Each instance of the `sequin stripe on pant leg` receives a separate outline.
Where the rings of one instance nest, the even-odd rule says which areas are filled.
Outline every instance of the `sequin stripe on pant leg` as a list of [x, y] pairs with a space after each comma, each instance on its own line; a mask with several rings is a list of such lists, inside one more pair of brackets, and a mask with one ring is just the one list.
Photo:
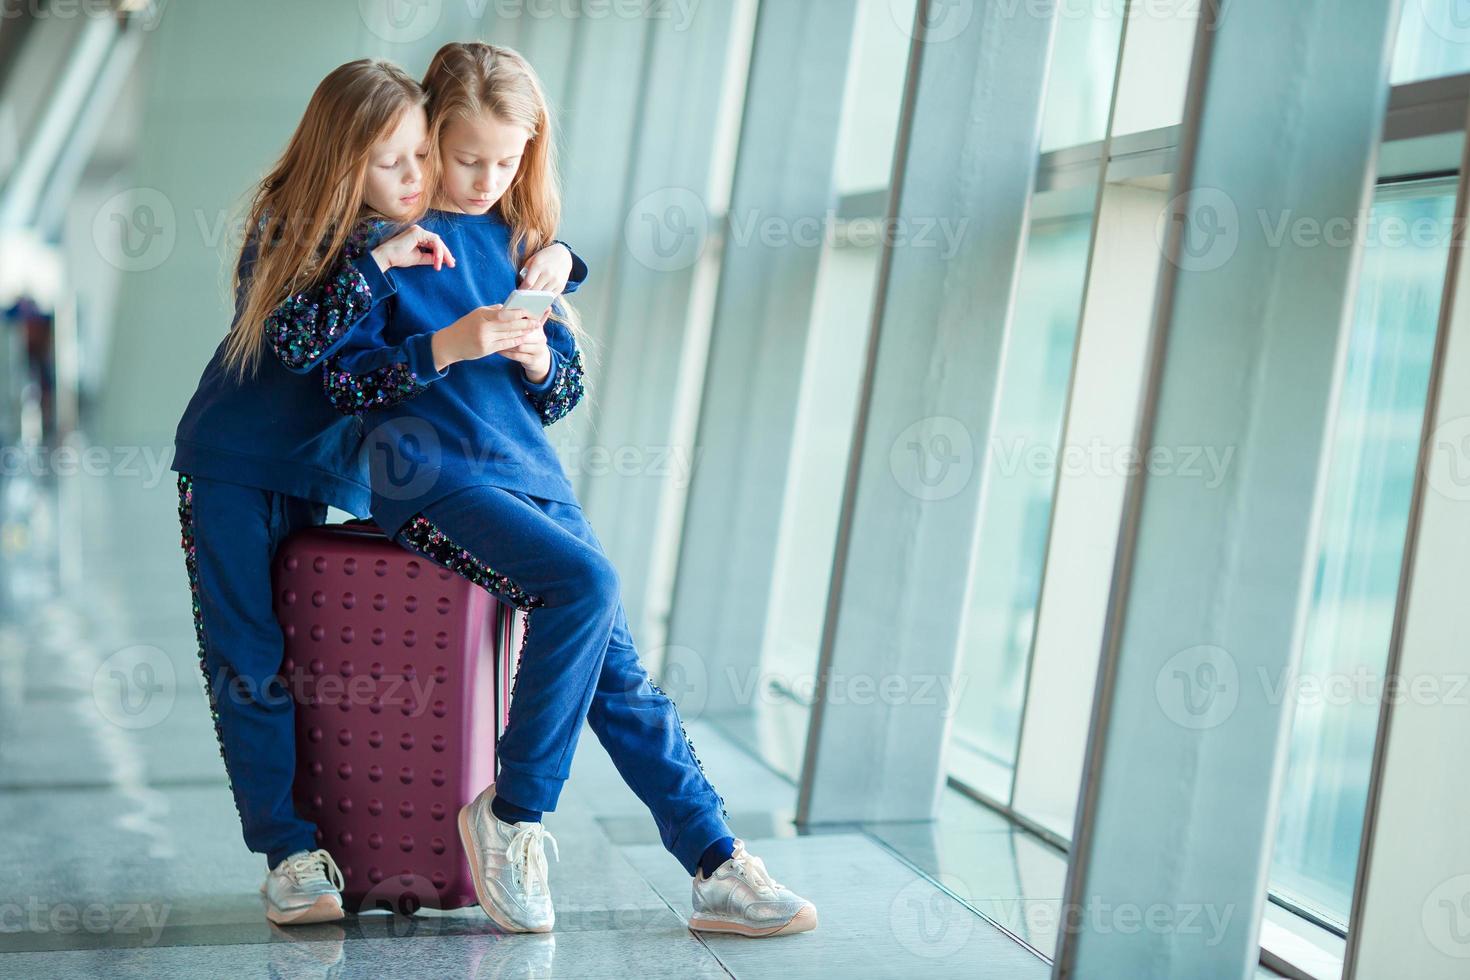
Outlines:
[[420, 514], [410, 520], [400, 533], [408, 545], [431, 560], [459, 574], [468, 580], [494, 593], [506, 596], [516, 608], [528, 610], [545, 604], [541, 596], [528, 593], [507, 576], [497, 572], [466, 549], [461, 547], [424, 515]]
[[178, 510], [182, 533], [181, 544], [185, 554], [186, 571], [191, 591], [192, 611], [200, 666], [215, 731], [231, 795], [243, 824], [244, 818], [230, 773], [229, 761], [226, 755], [224, 739], [214, 687], [210, 677], [206, 657], [206, 639], [203, 625], [193, 511], [193, 481], [191, 476], [181, 473], [178, 478], [179, 500]]
[[706, 783], [719, 800], [723, 819], [728, 822], [730, 818], [723, 799], [710, 781], [702, 763], [699, 758], [682, 720], [679, 716], [677, 706], [671, 697], [650, 678], [648, 682], [652, 690], [667, 700], [679, 721], [681, 730], [690, 753], [704, 778]]
[[[522, 654], [526, 648], [531, 624], [531, 617], [527, 609], [523, 618], [523, 624], [522, 635], [519, 649]], [[512, 678], [508, 700], [513, 703], [522, 657], [518, 654]]]

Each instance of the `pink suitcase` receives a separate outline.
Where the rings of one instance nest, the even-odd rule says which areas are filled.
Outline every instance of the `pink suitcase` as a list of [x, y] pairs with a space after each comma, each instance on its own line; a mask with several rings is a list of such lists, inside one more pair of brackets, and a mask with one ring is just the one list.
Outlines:
[[297, 767], [294, 794], [299, 814], [318, 823], [318, 844], [328, 849], [342, 870], [344, 903], [349, 912], [384, 907], [408, 914], [420, 907], [451, 909], [477, 904], [474, 887], [457, 828], [458, 810], [495, 778], [495, 747], [508, 715], [509, 695], [527, 615], [458, 575], [395, 544], [372, 524], [323, 525], [294, 535], [280, 546], [274, 564], [275, 607], [286, 639], [282, 675], [296, 699]]

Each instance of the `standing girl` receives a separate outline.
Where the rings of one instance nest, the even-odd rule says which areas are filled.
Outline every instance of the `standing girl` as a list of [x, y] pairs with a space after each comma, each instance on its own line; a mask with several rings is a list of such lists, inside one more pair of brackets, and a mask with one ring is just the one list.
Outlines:
[[556, 842], [540, 823], [543, 811], [555, 810], [585, 718], [628, 784], [651, 811], [665, 846], [693, 877], [693, 928], [760, 936], [806, 931], [816, 925], [815, 907], [776, 881], [730, 832], [722, 800], [704, 774], [672, 701], [648, 677], [637, 655], [622, 604], [618, 574], [584, 515], [544, 429], [570, 411], [585, 393], [576, 314], [558, 302], [554, 318], [534, 321], [496, 304], [513, 290], [518, 259], [551, 239], [560, 215], [552, 123], [538, 79], [526, 60], [508, 47], [471, 43], [446, 45], [436, 55], [423, 82], [442, 169], [434, 211], [424, 221], [460, 259], [454, 270], [404, 269], [395, 295], [372, 310], [327, 366], [326, 391], [342, 411], [363, 414], [374, 434], [372, 450], [394, 462], [372, 468], [372, 513], [383, 529], [407, 547], [459, 572], [529, 613], [507, 728], [500, 741], [499, 777], [460, 812], [459, 823], [482, 908], [504, 929], [548, 932], [554, 923], [543, 844]]
[[[416, 81], [390, 62], [359, 60], [338, 67], [319, 84], [280, 161], [255, 190], [235, 277], [236, 314], [178, 425], [173, 469], [179, 472], [179, 511], [201, 664], [219, 743], [248, 848], [265, 855], [269, 872], [261, 888], [267, 917], [277, 923], [307, 923], [342, 917], [340, 871], [326, 850], [316, 848], [316, 826], [296, 813], [292, 799], [295, 760], [294, 701], [278, 679], [284, 643], [273, 612], [270, 563], [277, 545], [295, 530], [324, 522], [328, 504], [365, 517], [370, 495], [358, 423], [332, 411], [322, 398], [320, 360], [347, 337], [356, 321], [394, 292], [390, 267], [456, 264], [438, 236], [410, 223], [424, 211], [432, 188], [433, 146], [428, 139], [424, 94]], [[532, 263], [541, 277], [566, 259], [560, 246], [537, 255]]]

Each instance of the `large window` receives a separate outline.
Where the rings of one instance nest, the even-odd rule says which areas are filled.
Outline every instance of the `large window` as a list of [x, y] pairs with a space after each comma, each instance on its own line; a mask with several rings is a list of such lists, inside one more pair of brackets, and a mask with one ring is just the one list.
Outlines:
[[1402, 0], [1399, 26], [1394, 54], [1391, 79], [1394, 85], [1470, 71], [1470, 7], [1461, 0]]
[[1455, 182], [1441, 180], [1379, 189], [1372, 211], [1336, 418], [1312, 600], [1297, 684], [1282, 689], [1297, 699], [1270, 880], [1276, 896], [1342, 928], [1347, 925], [1378, 717], [1376, 680], [1382, 676], [1389, 647], [1418, 446], [1447, 260]]
[[963, 781], [998, 800], [1009, 801], [1011, 770], [1015, 763], [1026, 681], [1056, 477], [1055, 465], [1085, 284], [1092, 222], [1090, 213], [1033, 222], [1018, 290], [1013, 325], [1006, 342], [981, 507], [977, 565], [972, 575], [963, 666], [965, 684], [955, 719], [952, 771]]

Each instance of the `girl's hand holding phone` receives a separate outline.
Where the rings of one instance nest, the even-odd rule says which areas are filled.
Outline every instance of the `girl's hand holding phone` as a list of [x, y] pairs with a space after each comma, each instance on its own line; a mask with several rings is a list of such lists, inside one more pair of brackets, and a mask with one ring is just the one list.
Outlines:
[[381, 272], [391, 267], [403, 268], [420, 265], [433, 265], [437, 272], [446, 264], [452, 268], [457, 263], [440, 236], [415, 224], [397, 235], [379, 244], [371, 252]]
[[525, 310], [507, 309], [501, 303], [477, 308], [434, 334], [431, 343], [437, 370], [442, 371], [450, 365], [459, 361], [476, 359], [498, 352], [504, 352], [513, 359], [526, 363], [525, 351], [509, 352], [523, 346], [535, 336], [540, 336], [540, 344], [546, 351], [545, 359], [549, 363], [550, 357], [542, 327], [550, 311], [533, 318]]

